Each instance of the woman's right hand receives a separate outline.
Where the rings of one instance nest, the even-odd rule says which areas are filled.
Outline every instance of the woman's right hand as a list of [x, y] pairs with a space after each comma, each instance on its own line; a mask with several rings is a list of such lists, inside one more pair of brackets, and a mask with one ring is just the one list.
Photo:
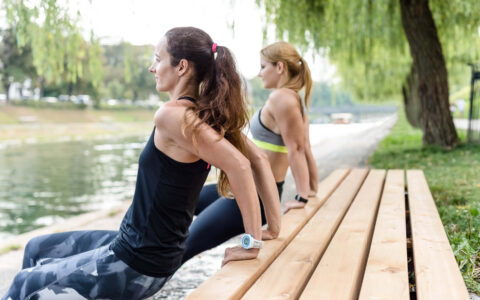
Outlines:
[[230, 261], [245, 260], [253, 259], [257, 257], [260, 249], [256, 248], [249, 249], [247, 250], [240, 246], [230, 248], [226, 248], [224, 258], [222, 262], [222, 267]]
[[278, 237], [278, 233], [274, 233], [273, 231], [268, 228], [262, 230], [262, 240], [269, 240], [276, 239]]
[[291, 200], [285, 203], [284, 215], [285, 214], [289, 211], [289, 210], [294, 209], [304, 208], [306, 203], [295, 200]]

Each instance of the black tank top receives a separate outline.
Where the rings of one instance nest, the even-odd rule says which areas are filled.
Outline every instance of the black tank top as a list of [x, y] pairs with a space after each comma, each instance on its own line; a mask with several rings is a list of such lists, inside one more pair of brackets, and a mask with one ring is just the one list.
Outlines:
[[140, 156], [136, 187], [132, 203], [127, 212], [121, 224], [119, 234], [112, 244], [111, 248], [118, 257], [133, 269], [145, 275], [157, 277], [166, 277], [172, 275], [180, 265], [184, 250], [189, 226], [192, 220], [199, 195], [210, 169], [210, 165], [201, 160], [191, 163], [185, 163], [179, 162], [162, 153], [154, 144], [155, 127], [148, 141]]

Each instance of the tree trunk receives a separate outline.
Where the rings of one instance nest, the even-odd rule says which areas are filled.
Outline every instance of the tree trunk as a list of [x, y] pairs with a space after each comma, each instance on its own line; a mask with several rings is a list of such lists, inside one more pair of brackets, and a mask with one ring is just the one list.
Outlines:
[[2, 85], [5, 92], [6, 98], [6, 104], [10, 104], [9, 90], [11, 85], [10, 82], [6, 81], [2, 81]]
[[421, 128], [421, 108], [420, 99], [418, 93], [418, 75], [415, 68], [415, 64], [412, 64], [410, 72], [406, 79], [405, 83], [402, 87], [402, 91], [404, 102], [405, 113], [408, 121], [413, 127], [417, 128]]
[[448, 148], [454, 147], [458, 141], [456, 130], [449, 110], [448, 91], [448, 79], [446, 66], [435, 24], [428, 4], [428, 0], [399, 0], [403, 27], [410, 47], [410, 50], [418, 77], [418, 94], [421, 106], [421, 111], [420, 126], [423, 132], [423, 144], [433, 144]]

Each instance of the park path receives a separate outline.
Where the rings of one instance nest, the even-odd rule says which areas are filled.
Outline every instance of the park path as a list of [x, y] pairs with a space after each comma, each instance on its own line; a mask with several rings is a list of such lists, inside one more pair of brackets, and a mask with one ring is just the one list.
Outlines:
[[[310, 130], [312, 149], [319, 168], [319, 175], [320, 181], [336, 168], [363, 167], [368, 166], [368, 158], [375, 150], [379, 142], [387, 135], [397, 119], [396, 114], [391, 116], [363, 123], [334, 125], [335, 124], [313, 124]], [[41, 234], [72, 230], [88, 230], [99, 229], [114, 230], [118, 228], [128, 203], [125, 203], [117, 207], [90, 213], [72, 218], [63, 223], [36, 230], [1, 242], [1, 248], [8, 245], [18, 245], [21, 249], [8, 252], [0, 256], [0, 296], [6, 291], [16, 273], [20, 269], [23, 253], [23, 247], [30, 238]], [[186, 295], [219, 270], [225, 248], [239, 244], [238, 236], [215, 248], [198, 255], [182, 266], [172, 278], [153, 299], [183, 299]], [[293, 179], [290, 172], [286, 177], [282, 202], [292, 198], [296, 192]]]

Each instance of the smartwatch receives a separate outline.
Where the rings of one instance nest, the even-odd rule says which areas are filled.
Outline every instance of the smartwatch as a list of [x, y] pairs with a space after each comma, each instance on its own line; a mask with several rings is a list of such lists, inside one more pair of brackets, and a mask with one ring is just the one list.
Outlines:
[[308, 199], [301, 197], [298, 193], [295, 197], [295, 201], [296, 200], [300, 202], [307, 203], [308, 201]]
[[249, 234], [243, 234], [241, 240], [241, 244], [244, 249], [261, 248], [262, 248], [263, 244], [263, 241], [260, 241], [253, 238], [253, 235]]

